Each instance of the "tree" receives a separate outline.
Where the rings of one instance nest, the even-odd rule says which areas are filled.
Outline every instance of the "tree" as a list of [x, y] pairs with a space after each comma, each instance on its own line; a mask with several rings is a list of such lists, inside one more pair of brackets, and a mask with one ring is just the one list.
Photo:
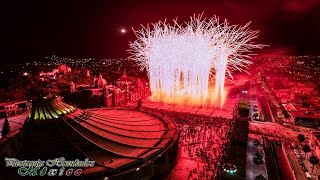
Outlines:
[[279, 104], [281, 109], [284, 110], [284, 106], [280, 103]]
[[302, 150], [305, 152], [305, 156], [306, 158], [306, 154], [312, 151], [311, 150], [311, 149], [309, 145], [306, 144], [302, 146]]
[[300, 143], [301, 144], [305, 139], [304, 135], [303, 134], [299, 134], [297, 137]]
[[314, 165], [317, 165], [319, 162], [318, 158], [314, 155], [313, 155], [311, 156], [310, 156], [309, 160], [312, 165], [313, 165], [312, 168], [312, 172], [313, 174]]
[[282, 114], [287, 114], [287, 112], [284, 108], [282, 111]]
[[10, 127], [9, 122], [7, 116], [4, 121], [4, 123], [2, 129], [2, 136], [5, 136], [10, 133], [11, 129], [10, 131]]
[[290, 117], [291, 116], [287, 113], [285, 114], [284, 115], [284, 116], [287, 121]]

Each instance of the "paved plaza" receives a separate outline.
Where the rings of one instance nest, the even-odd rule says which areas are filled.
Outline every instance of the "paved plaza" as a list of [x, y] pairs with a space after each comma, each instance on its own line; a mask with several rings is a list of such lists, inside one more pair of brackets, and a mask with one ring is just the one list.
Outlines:
[[238, 99], [236, 98], [228, 98], [228, 99], [224, 104], [222, 108], [218, 107], [202, 106], [180, 105], [173, 104], [169, 104], [158, 102], [153, 102], [148, 99], [143, 100], [142, 106], [154, 109], [166, 110], [167, 111], [185, 112], [194, 114], [207, 116], [214, 117], [218, 117], [232, 119], [233, 115], [234, 108]]
[[[26, 119], [28, 115], [29, 111], [27, 111], [24, 113], [19, 115], [13, 116], [8, 117], [8, 119], [10, 127], [11, 132], [21, 128]], [[0, 121], [0, 138], [1, 136], [2, 129], [4, 122], [5, 118], [1, 118]]]
[[[216, 174], [217, 169], [217, 165], [223, 152], [224, 147], [228, 141], [227, 134], [229, 132], [231, 125], [231, 120], [229, 119], [214, 117], [210, 117], [202, 115], [196, 115], [188, 113], [184, 113], [172, 111], [166, 113], [167, 116], [172, 119], [176, 122], [180, 130], [180, 156], [177, 164], [168, 177], [169, 180], [182, 179], [213, 179]], [[164, 113], [164, 110], [157, 110], [161, 112]]]

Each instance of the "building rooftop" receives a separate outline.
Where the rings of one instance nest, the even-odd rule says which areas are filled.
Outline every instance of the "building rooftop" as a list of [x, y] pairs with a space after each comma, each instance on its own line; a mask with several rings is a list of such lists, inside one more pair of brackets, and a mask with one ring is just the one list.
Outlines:
[[289, 111], [297, 111], [297, 110], [294, 105], [293, 105], [290, 103], [289, 103], [285, 105], [285, 108]]
[[[95, 166], [84, 169], [83, 174], [98, 173], [112, 174], [116, 171], [119, 172], [128, 170], [142, 164], [151, 159], [155, 158], [173, 144], [178, 137], [179, 132], [175, 123], [169, 119], [139, 111], [119, 109], [97, 109], [85, 110], [77, 109], [61, 101], [60, 97], [53, 99], [34, 101], [31, 112], [21, 130], [16, 136], [22, 138], [22, 147], [8, 154], [8, 156], [20, 159], [47, 159], [61, 157], [71, 160], [79, 159], [80, 160], [87, 158], [95, 162]], [[0, 149], [4, 145], [0, 144]]]
[[119, 81], [132, 81], [137, 79], [134, 77], [128, 76], [125, 71], [118, 80]]
[[11, 102], [4, 102], [0, 103], [0, 106], [5, 106], [12, 105], [18, 103], [22, 103], [23, 102], [23, 103], [27, 101], [9, 101]]
[[315, 131], [311, 132], [316, 138], [318, 140], [320, 140], [320, 131]]

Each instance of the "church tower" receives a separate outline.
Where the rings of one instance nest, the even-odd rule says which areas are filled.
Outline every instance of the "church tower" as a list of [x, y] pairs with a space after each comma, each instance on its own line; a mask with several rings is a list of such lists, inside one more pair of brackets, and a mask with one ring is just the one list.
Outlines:
[[75, 83], [72, 81], [71, 80], [70, 87], [70, 93], [74, 93], [75, 91]]

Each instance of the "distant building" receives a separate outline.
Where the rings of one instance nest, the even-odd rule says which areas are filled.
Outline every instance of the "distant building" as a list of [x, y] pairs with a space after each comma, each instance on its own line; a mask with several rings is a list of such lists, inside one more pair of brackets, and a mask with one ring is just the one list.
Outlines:
[[30, 108], [30, 104], [26, 101], [14, 101], [10, 102], [0, 103], [0, 116], [1, 118], [6, 117], [12, 116], [16, 115], [21, 114], [26, 111], [26, 110]]
[[[95, 78], [93, 87], [80, 87], [76, 86], [76, 90], [72, 94], [78, 97], [72, 98], [77, 100], [76, 104], [81, 107], [87, 108], [98, 107], [125, 107], [132, 103], [137, 101], [140, 99], [150, 95], [150, 90], [147, 83], [143, 83], [140, 79], [128, 76], [124, 73], [116, 82], [116, 85], [108, 85], [106, 80], [105, 80], [100, 73], [99, 78]], [[70, 89], [73, 89], [73, 84], [70, 84]]]
[[310, 127], [318, 129], [320, 124], [320, 116], [314, 112], [310, 111], [304, 111], [306, 112], [300, 111], [296, 111], [291, 113], [293, 122], [294, 125], [298, 125], [303, 126]]
[[94, 83], [94, 87], [97, 88], [103, 88], [106, 84], [107, 86], [107, 81], [103, 78], [101, 74], [100, 74], [98, 78], [95, 78]]
[[41, 71], [39, 74], [40, 79], [43, 81], [53, 79], [57, 79], [55, 78], [59, 75], [67, 74], [71, 72], [71, 68], [66, 65], [61, 65], [56, 68], [55, 68], [51, 71], [45, 72]]
[[90, 77], [91, 71], [89, 70], [86, 71], [87, 77]]
[[71, 68], [64, 64], [62, 66], [61, 64], [58, 68], [59, 73], [61, 73], [66, 74], [71, 72]]
[[74, 93], [76, 89], [75, 83], [72, 81], [71, 80], [70, 87], [70, 93]]
[[125, 85], [127, 82], [129, 85], [135, 83], [137, 79], [138, 78], [131, 77], [126, 75], [125, 71], [120, 78], [116, 81], [116, 84], [120, 86]]
[[53, 77], [57, 75], [55, 74], [59, 73], [59, 70], [57, 69], [53, 69], [52, 71], [46, 72], [41, 71], [39, 74], [40, 77], [51, 77], [49, 76]]

